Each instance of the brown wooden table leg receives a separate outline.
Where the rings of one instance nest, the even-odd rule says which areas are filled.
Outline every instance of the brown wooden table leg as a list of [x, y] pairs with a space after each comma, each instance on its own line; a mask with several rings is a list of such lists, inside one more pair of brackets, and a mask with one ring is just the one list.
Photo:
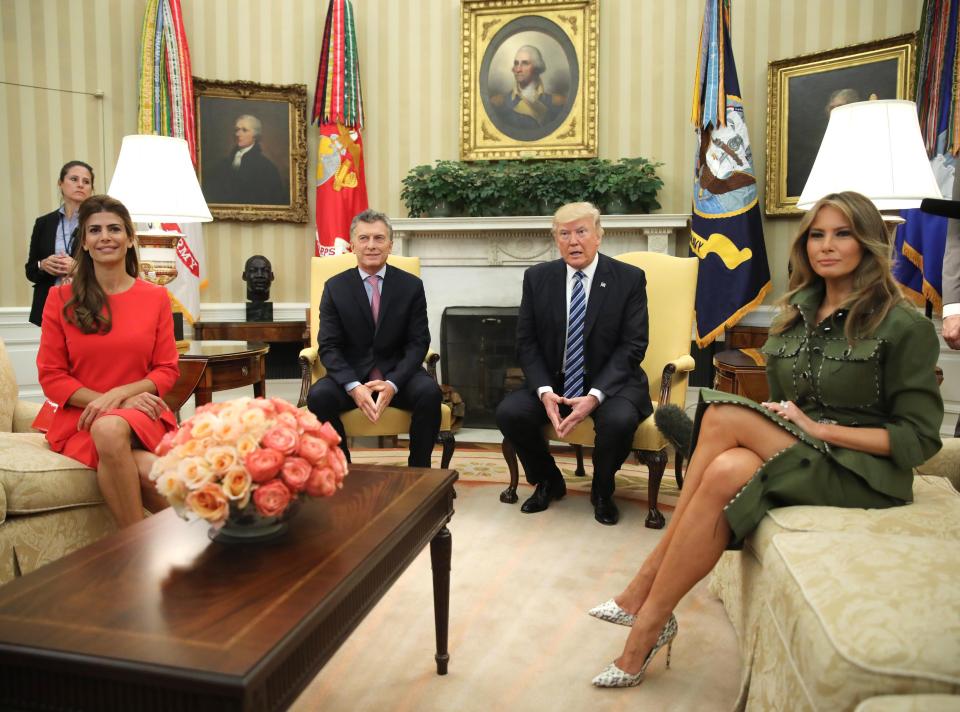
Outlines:
[[435, 625], [437, 652], [435, 656], [438, 675], [446, 675], [449, 659], [448, 649], [449, 599], [449, 591], [452, 545], [452, 536], [445, 525], [430, 542], [430, 546], [434, 599]]
[[195, 393], [195, 406], [198, 407], [210, 403], [212, 400], [212, 391], [208, 389], [198, 389]]

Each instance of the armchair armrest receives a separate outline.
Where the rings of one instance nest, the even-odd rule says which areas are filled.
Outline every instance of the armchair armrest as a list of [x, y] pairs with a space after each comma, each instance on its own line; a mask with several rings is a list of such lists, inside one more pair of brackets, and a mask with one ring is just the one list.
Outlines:
[[430, 349], [429, 348], [423, 362], [424, 366], [433, 379], [438, 383], [437, 370], [437, 364], [440, 359], [440, 354]]
[[298, 402], [298, 407], [302, 407], [306, 404], [307, 396], [310, 386], [325, 375], [326, 371], [319, 358], [318, 347], [308, 347], [301, 350], [298, 359], [301, 369], [301, 390]]
[[944, 438], [942, 449], [935, 455], [924, 463], [915, 468], [916, 474], [942, 476], [948, 478], [956, 489], [960, 489], [960, 438]]
[[674, 359], [668, 362], [664, 367], [661, 378], [661, 385], [658, 397], [658, 405], [663, 405], [669, 403], [670, 392], [673, 384], [673, 378], [676, 373], [686, 373], [695, 369], [695, 362], [692, 356], [685, 354]]
[[14, 408], [12, 427], [12, 432], [34, 432], [31, 427], [33, 422], [41, 408], [41, 404], [18, 400]]

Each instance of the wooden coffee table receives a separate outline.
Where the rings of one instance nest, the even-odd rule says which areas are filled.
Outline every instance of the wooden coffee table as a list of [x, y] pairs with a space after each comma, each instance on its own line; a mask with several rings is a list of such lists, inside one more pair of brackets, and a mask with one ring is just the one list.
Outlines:
[[[183, 522], [170, 509], [0, 587], [0, 709], [35, 710], [282, 710], [288, 707], [428, 542], [432, 559], [437, 674], [446, 674], [451, 537], [446, 525], [452, 515], [456, 471], [353, 465], [342, 490], [330, 499], [308, 500], [291, 521], [288, 532], [276, 540], [258, 544], [228, 545], [211, 542], [205, 524]], [[428, 615], [425, 607], [407, 612], [411, 616]]]

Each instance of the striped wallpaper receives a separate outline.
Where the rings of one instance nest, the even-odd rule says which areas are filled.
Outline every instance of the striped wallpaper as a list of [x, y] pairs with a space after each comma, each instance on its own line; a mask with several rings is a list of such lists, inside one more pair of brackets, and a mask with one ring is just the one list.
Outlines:
[[[57, 206], [56, 173], [63, 161], [78, 157], [94, 164], [99, 190], [107, 188], [123, 136], [136, 128], [136, 65], [144, 0], [0, 0], [0, 114], [4, 123], [0, 139], [0, 212], [9, 223], [0, 240], [0, 259], [8, 271], [0, 282], [0, 307], [29, 306], [31, 291], [22, 270], [34, 218]], [[399, 197], [400, 180], [411, 166], [441, 158], [458, 158], [459, 2], [455, 0], [354, 0], [367, 119], [364, 137], [370, 203], [397, 216], [404, 214]], [[689, 212], [694, 141], [689, 121], [691, 87], [703, 0], [600, 0], [600, 150], [602, 157], [643, 156], [665, 163], [660, 172], [666, 184], [660, 199], [665, 213]], [[733, 0], [733, 43], [759, 177], [765, 169], [766, 66], [768, 61], [915, 31], [922, 0]], [[326, 2], [319, 0], [181, 0], [195, 75], [210, 79], [307, 84], [311, 102]], [[306, 302], [308, 291], [307, 257], [313, 254], [311, 225], [222, 222], [205, 226], [210, 284], [204, 302], [240, 302], [246, 298], [240, 275], [245, 257], [258, 252], [270, 258], [278, 277], [271, 294], [275, 302]], [[785, 285], [786, 246], [796, 220], [780, 219], [765, 222], [775, 293]], [[310, 176], [315, 173], [315, 132], [310, 129]]]

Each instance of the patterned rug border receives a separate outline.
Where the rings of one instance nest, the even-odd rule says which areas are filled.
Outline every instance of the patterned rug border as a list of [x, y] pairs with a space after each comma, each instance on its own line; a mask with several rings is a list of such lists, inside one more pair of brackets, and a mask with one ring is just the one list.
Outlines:
[[[462, 481], [509, 484], [509, 472], [500, 450], [471, 449], [468, 445], [455, 451], [449, 468], [457, 470]], [[616, 475], [616, 495], [636, 500], [647, 501], [648, 473], [646, 466], [637, 464], [631, 456]], [[408, 454], [406, 448], [353, 448], [350, 453], [355, 464], [378, 464], [398, 466], [406, 465]], [[564, 476], [568, 490], [589, 494], [591, 489], [590, 462], [586, 462], [587, 477], [579, 477], [574, 474], [576, 467], [576, 457], [572, 453], [568, 455], [553, 453], [557, 464]], [[668, 466], [661, 483], [659, 504], [671, 506], [676, 504], [679, 494], [673, 468]], [[436, 449], [432, 458], [432, 467], [440, 468], [440, 450]], [[528, 487], [521, 468], [520, 485]]]

